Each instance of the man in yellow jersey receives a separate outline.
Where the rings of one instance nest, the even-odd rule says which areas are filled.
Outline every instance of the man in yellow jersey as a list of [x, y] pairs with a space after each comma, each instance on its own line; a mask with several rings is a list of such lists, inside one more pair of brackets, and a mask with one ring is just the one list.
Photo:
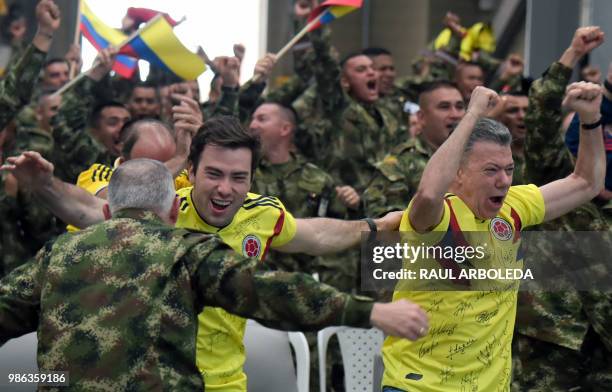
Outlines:
[[[252, 174], [259, 158], [259, 141], [243, 128], [236, 118], [220, 116], [208, 120], [192, 141], [190, 157], [190, 179], [195, 186], [181, 189], [177, 193], [181, 201], [177, 226], [217, 234], [238, 253], [263, 260], [270, 247], [283, 252], [297, 252], [318, 255], [338, 252], [358, 244], [362, 231], [370, 231], [369, 225], [362, 221], [344, 221], [324, 218], [296, 219], [288, 212], [277, 198], [248, 193], [251, 183]], [[246, 320], [211, 307], [201, 314], [197, 346], [198, 351], [197, 360], [209, 390], [246, 391], [246, 376], [242, 369], [245, 357], [242, 339]], [[50, 209], [63, 220], [79, 227], [86, 227], [103, 219], [102, 208], [104, 201], [54, 178], [52, 181], [38, 181], [33, 190]], [[374, 221], [379, 230], [395, 230], [399, 222], [399, 212]], [[32, 178], [37, 174], [31, 173], [22, 177]]]
[[[516, 255], [520, 244], [520, 230], [560, 216], [595, 197], [603, 187], [605, 160], [599, 109], [602, 95], [600, 86], [583, 82], [570, 85], [563, 105], [581, 114], [581, 147], [573, 174], [563, 179], [538, 187], [534, 185], [511, 186], [514, 165], [510, 146], [511, 136], [506, 127], [492, 120], [481, 118], [498, 99], [496, 92], [479, 86], [472, 94], [467, 113], [447, 141], [440, 146], [427, 164], [417, 191], [402, 218], [400, 229], [424, 244], [431, 245], [439, 244], [447, 232], [471, 245], [478, 245], [473, 240], [484, 231], [491, 250], [483, 260], [476, 261], [490, 268], [500, 268], [511, 262], [517, 268], [523, 268], [523, 260]], [[382, 384], [384, 392], [403, 391], [417, 392], [444, 391], [509, 391], [511, 369], [511, 345], [516, 309], [516, 289], [503, 291], [414, 291], [414, 283], [399, 281], [393, 299], [408, 299], [426, 309], [431, 324], [426, 337], [416, 342], [388, 336], [383, 347], [385, 370]], [[414, 263], [443, 262], [433, 258], [418, 258]], [[456, 264], [443, 264], [448, 268], [455, 268]], [[479, 285], [472, 279], [469, 284]]]

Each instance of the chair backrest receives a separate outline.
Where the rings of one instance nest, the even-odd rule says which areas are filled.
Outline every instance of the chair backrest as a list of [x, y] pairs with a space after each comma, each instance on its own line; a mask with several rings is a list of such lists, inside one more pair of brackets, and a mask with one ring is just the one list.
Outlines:
[[374, 328], [370, 329], [366, 329], [342, 327], [332, 327], [321, 330], [318, 334], [318, 349], [320, 372], [320, 391], [324, 392], [326, 387], [325, 378], [325, 358], [329, 340], [334, 334], [338, 335], [345, 375], [345, 390], [353, 392], [371, 392], [373, 388], [374, 377], [373, 373], [375, 356], [380, 352], [384, 339], [383, 333], [379, 330]]
[[[307, 340], [301, 332], [288, 332], [267, 328], [252, 320], [248, 320], [245, 332], [244, 341], [246, 352], [246, 358], [244, 369], [247, 376], [247, 391], [252, 392], [274, 392], [278, 391], [299, 392], [309, 392], [309, 380], [310, 364]], [[290, 343], [293, 347], [296, 356], [297, 376], [295, 369]]]
[[10, 340], [0, 348], [0, 374], [3, 378], [0, 381], [0, 390], [23, 391], [36, 391], [36, 384], [22, 384], [8, 383], [7, 375], [10, 373], [29, 374], [38, 372], [37, 357], [37, 332], [33, 332]]

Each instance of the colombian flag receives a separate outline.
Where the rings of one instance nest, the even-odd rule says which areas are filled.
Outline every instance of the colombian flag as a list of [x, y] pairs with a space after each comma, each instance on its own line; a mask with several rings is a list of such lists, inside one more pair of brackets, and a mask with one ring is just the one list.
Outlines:
[[[120, 31], [113, 28], [107, 25], [103, 22], [93, 13], [84, 0], [81, 3], [81, 16], [80, 29], [82, 33], [88, 40], [98, 51], [111, 45], [116, 46], [120, 44], [128, 37]], [[116, 73], [125, 78], [131, 78], [137, 67], [137, 60], [128, 56], [121, 54], [117, 56], [113, 69]]]
[[323, 3], [313, 10], [308, 19], [309, 22], [315, 19], [321, 14], [323, 14], [317, 23], [309, 29], [310, 32], [326, 24], [330, 23], [334, 20], [343, 16], [361, 7], [364, 0], [328, 0]]
[[141, 29], [140, 33], [132, 39], [122, 48], [121, 52], [131, 56], [143, 59], [156, 66], [185, 80], [194, 80], [205, 71], [206, 67], [204, 61], [197, 55], [186, 48], [175, 35], [171, 26], [166, 19], [159, 17]]

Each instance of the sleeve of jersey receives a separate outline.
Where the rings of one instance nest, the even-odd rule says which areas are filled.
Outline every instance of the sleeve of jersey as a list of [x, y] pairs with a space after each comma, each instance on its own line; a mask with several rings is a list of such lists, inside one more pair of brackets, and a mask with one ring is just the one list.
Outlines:
[[189, 187], [193, 185], [189, 180], [187, 170], [183, 170], [175, 179], [175, 189], [178, 190], [180, 189]]
[[[418, 233], [418, 240], [427, 245], [432, 245], [438, 243], [448, 229], [450, 222], [450, 209], [446, 202], [444, 202], [444, 212], [441, 221], [428, 232], [426, 233]], [[409, 213], [412, 207], [413, 203], [412, 200], [403, 214], [400, 224], [399, 231], [402, 232], [415, 232], [415, 231], [411, 224], [409, 217]]]
[[543, 197], [540, 190], [536, 185], [530, 184], [510, 187], [505, 203], [511, 206], [518, 214], [521, 220], [522, 228], [535, 225], [542, 223], [545, 215], [545, 206]]
[[296, 233], [297, 227], [296, 229], [297, 224], [295, 219], [291, 213], [287, 211], [282, 203], [278, 200], [277, 200], [280, 206], [279, 211], [279, 215], [276, 222], [275, 227], [275, 233], [279, 233], [274, 236], [271, 245], [272, 248], [279, 247], [287, 243], [293, 239]]
[[113, 170], [107, 166], [99, 164], [94, 164], [87, 170], [78, 175], [77, 186], [84, 189], [90, 193], [95, 195], [101, 190], [108, 186]]

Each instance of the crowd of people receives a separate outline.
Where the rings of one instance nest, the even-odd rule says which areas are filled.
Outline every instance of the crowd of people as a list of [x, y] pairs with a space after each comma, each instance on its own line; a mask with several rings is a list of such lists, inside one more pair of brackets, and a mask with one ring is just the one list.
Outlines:
[[[380, 328], [384, 333], [382, 391], [612, 391], [612, 294], [604, 291], [567, 290], [562, 292], [502, 290], [415, 291], [408, 282], [400, 282], [393, 293], [362, 291], [359, 245], [363, 231], [409, 231], [428, 244], [439, 244], [447, 233], [470, 243], [470, 232], [490, 232], [493, 251], [486, 261], [491, 269], [509, 262], [519, 268], [536, 262], [519, 251], [522, 230], [609, 232], [612, 228], [612, 172], [605, 173], [612, 157], [612, 65], [603, 82], [597, 68], [584, 67], [581, 81], [570, 84], [572, 73], [582, 59], [604, 42], [604, 33], [598, 26], [578, 27], [566, 51], [536, 80], [525, 76], [522, 57], [514, 53], [500, 62], [483, 45], [466, 54], [460, 42], [468, 34], [457, 16], [449, 12], [443, 22], [449, 35], [443, 47], [434, 45], [414, 62], [414, 75], [396, 78], [392, 52], [378, 46], [342, 56], [330, 45], [331, 28], [312, 30], [293, 51], [295, 72], [282, 86], [267, 86], [277, 58], [269, 53], [257, 62], [250, 82], [239, 84], [244, 48], [236, 44], [233, 55], [212, 59], [213, 77], [209, 99], [201, 103], [198, 85], [152, 67], [148, 80], [120, 79], [111, 73], [116, 50], [102, 49], [87, 76], [61, 95], [56, 92], [80, 70], [79, 47], [72, 47], [65, 58], [46, 58], [62, 18], [54, 0], [40, 0], [36, 9], [38, 27], [32, 42], [19, 48], [0, 82], [0, 142], [4, 164], [1, 187], [0, 342], [38, 330], [38, 363], [41, 370], [70, 371], [70, 386], [76, 389], [144, 390], [148, 389], [246, 391], [244, 337], [246, 317], [278, 329], [313, 331], [332, 325]], [[587, 263], [594, 257], [574, 242], [544, 252], [552, 260], [570, 256]], [[128, 34], [158, 12], [131, 8], [122, 23]], [[304, 25], [316, 2], [298, 0], [293, 7], [297, 30]], [[335, 353], [329, 371], [334, 391], [343, 389], [340, 355]], [[495, 232], [495, 221], [506, 225], [504, 235]], [[310, 390], [318, 390], [313, 376]]]

